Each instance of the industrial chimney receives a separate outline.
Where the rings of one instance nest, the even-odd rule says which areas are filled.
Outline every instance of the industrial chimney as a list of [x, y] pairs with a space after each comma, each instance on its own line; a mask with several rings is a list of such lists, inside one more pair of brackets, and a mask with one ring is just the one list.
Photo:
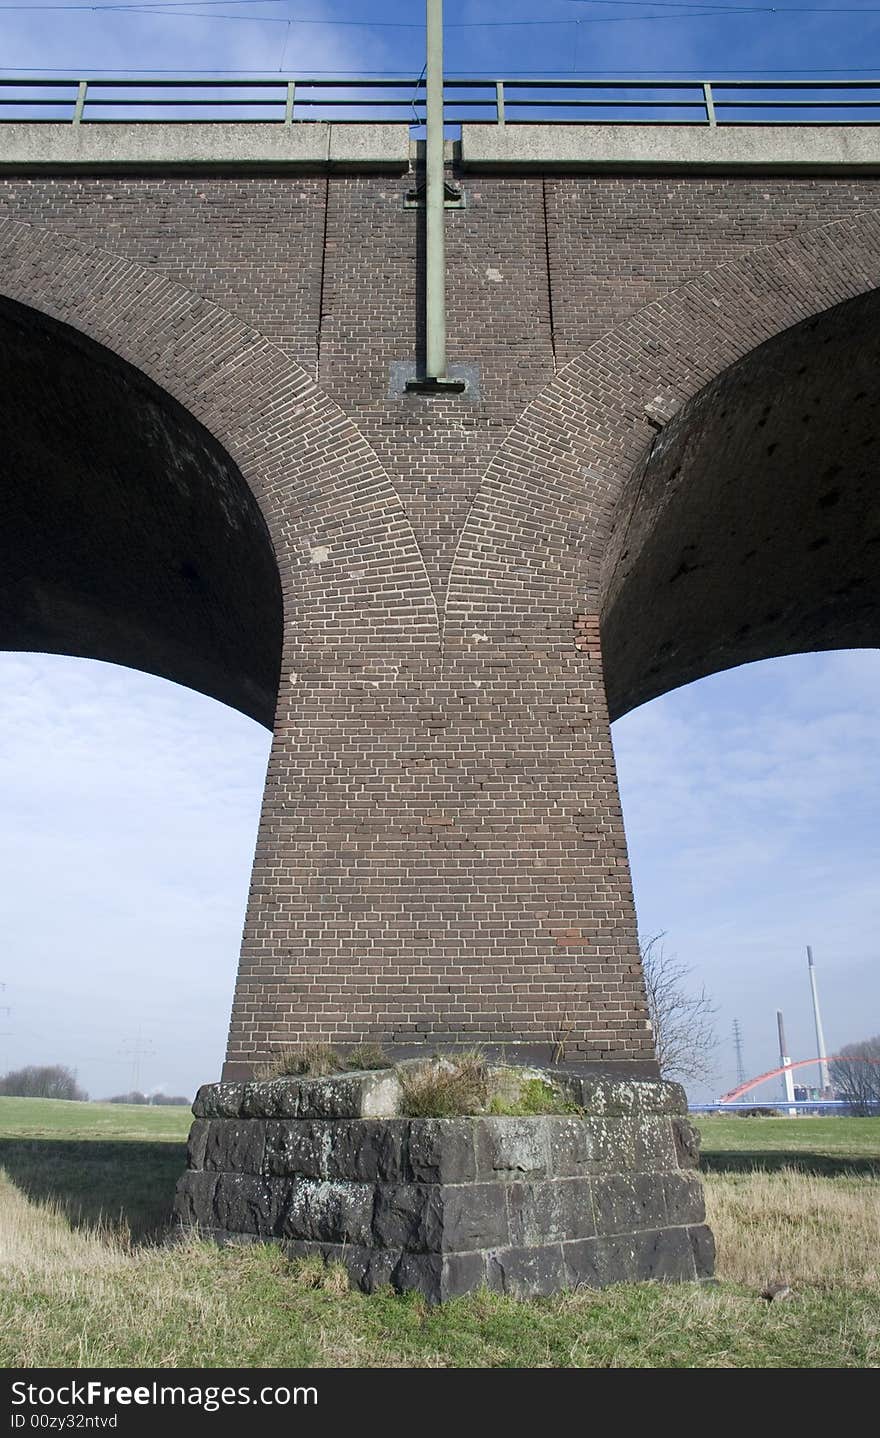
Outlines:
[[819, 1060], [819, 1087], [823, 1098], [828, 1097], [829, 1083], [828, 1065], [826, 1059], [826, 1050], [820, 1011], [814, 965], [811, 947], [808, 944], [806, 948], [811, 989], [816, 1037], [817, 1049], [817, 1056]]

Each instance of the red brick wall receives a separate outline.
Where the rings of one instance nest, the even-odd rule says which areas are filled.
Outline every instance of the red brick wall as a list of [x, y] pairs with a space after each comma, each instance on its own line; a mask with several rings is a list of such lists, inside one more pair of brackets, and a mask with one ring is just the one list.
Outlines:
[[0, 290], [75, 325], [141, 368], [184, 403], [227, 449], [261, 502], [278, 556], [287, 613], [281, 688], [229, 1047], [230, 1073], [303, 1036], [350, 1042], [373, 1036], [396, 1046], [469, 1041], [516, 1043], [545, 1057], [564, 1034], [568, 1060], [650, 1061], [628, 868], [608, 726], [597, 621], [617, 495], [660, 423], [732, 360], [803, 317], [879, 283], [878, 182], [869, 178], [465, 176], [466, 209], [447, 213], [450, 359], [479, 367], [479, 397], [389, 397], [390, 364], [413, 359], [418, 345], [418, 216], [402, 207], [406, 177], [333, 175], [326, 177], [4, 177], [0, 182]]

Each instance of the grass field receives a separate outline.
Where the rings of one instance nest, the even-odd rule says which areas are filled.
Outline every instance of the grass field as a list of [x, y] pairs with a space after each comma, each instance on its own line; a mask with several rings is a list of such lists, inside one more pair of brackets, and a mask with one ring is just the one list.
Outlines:
[[[574, 1293], [524, 1304], [482, 1293], [432, 1310], [416, 1296], [351, 1294], [339, 1272], [287, 1261], [272, 1247], [218, 1249], [202, 1243], [161, 1244], [175, 1181], [183, 1166], [189, 1110], [0, 1099], [0, 1361], [4, 1366], [265, 1367], [880, 1367], [880, 1119], [701, 1118], [709, 1215], [719, 1244], [718, 1283], [715, 1287], [644, 1285]], [[790, 1283], [793, 1297], [769, 1305], [759, 1294], [768, 1281]]]

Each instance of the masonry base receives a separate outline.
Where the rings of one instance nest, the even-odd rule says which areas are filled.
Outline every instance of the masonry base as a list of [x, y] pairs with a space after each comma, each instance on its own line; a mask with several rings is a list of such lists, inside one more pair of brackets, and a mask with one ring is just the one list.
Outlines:
[[279, 1241], [292, 1256], [315, 1254], [344, 1265], [355, 1285], [368, 1292], [388, 1282], [400, 1291], [421, 1290], [430, 1301], [442, 1301], [483, 1287], [521, 1297], [551, 1294], [562, 1289], [650, 1279], [681, 1281], [709, 1278], [713, 1272], [714, 1246], [704, 1213], [696, 1133], [685, 1116], [682, 1090], [677, 1085], [565, 1077], [563, 1083], [579, 1111], [530, 1117], [407, 1118], [373, 1111], [397, 1106], [394, 1072], [326, 1079], [214, 1085], [199, 1091], [189, 1145], [189, 1166], [178, 1186], [176, 1209], [179, 1221], [219, 1241]]

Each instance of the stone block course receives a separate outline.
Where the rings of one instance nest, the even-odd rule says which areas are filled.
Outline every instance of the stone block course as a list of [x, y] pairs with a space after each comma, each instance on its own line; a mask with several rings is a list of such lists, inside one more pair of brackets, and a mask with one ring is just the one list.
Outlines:
[[607, 1173], [594, 1179], [593, 1188], [597, 1230], [603, 1234], [631, 1233], [635, 1231], [665, 1226], [667, 1217], [665, 1187], [663, 1179], [658, 1182], [656, 1175], [626, 1175]]
[[[218, 1179], [218, 1174], [204, 1171], [193, 1171], [188, 1169], [181, 1178], [177, 1186], [175, 1204], [175, 1211], [181, 1223], [188, 1227], [195, 1227], [208, 1232], [213, 1232], [217, 1223], [214, 1208], [214, 1197]], [[230, 1230], [236, 1232], [241, 1230]]]
[[198, 1091], [192, 1110], [195, 1117], [201, 1119], [226, 1118], [237, 1118], [241, 1111], [244, 1089], [244, 1085], [240, 1083], [216, 1083], [203, 1085]]
[[374, 1220], [374, 1185], [365, 1183], [296, 1178], [290, 1185], [280, 1185], [284, 1196], [278, 1215], [276, 1231], [278, 1236], [300, 1238], [327, 1243], [365, 1245], [370, 1243]]
[[213, 1195], [214, 1225], [228, 1233], [242, 1233], [268, 1239], [278, 1235], [282, 1219], [289, 1197], [292, 1185], [287, 1182], [274, 1182], [259, 1175], [236, 1172], [218, 1172]]
[[208, 1121], [201, 1119], [195, 1119], [190, 1129], [187, 1145], [187, 1169], [197, 1171], [205, 1168], [205, 1156], [209, 1127]]
[[263, 1175], [266, 1132], [266, 1124], [263, 1120], [217, 1120], [209, 1121], [205, 1138], [203, 1165], [206, 1170], [242, 1172], [257, 1175]]
[[555, 1178], [550, 1180], [527, 1183], [511, 1183], [507, 1185], [508, 1226], [511, 1242], [517, 1245], [538, 1245], [549, 1242], [592, 1237], [596, 1232], [596, 1217], [594, 1212], [593, 1187], [591, 1181], [579, 1178]]
[[506, 1180], [527, 1176], [533, 1179], [544, 1178], [549, 1171], [550, 1161], [548, 1126], [543, 1119], [497, 1117], [474, 1120], [474, 1133], [477, 1175], [482, 1179], [500, 1178]]
[[560, 1242], [526, 1247], [514, 1247], [492, 1251], [487, 1257], [485, 1279], [489, 1289], [518, 1297], [539, 1297], [552, 1295], [566, 1286], [566, 1270], [563, 1246]]
[[[468, 1118], [454, 1119], [425, 1119], [418, 1121], [405, 1121], [407, 1130], [407, 1149], [409, 1173], [415, 1181], [449, 1184], [473, 1182], [477, 1177], [477, 1165], [474, 1121]], [[484, 1173], [484, 1177], [495, 1176]]]
[[683, 1168], [697, 1168], [699, 1164], [700, 1137], [697, 1129], [688, 1119], [679, 1116], [672, 1119], [672, 1136], [675, 1147], [675, 1152], [678, 1164]]

